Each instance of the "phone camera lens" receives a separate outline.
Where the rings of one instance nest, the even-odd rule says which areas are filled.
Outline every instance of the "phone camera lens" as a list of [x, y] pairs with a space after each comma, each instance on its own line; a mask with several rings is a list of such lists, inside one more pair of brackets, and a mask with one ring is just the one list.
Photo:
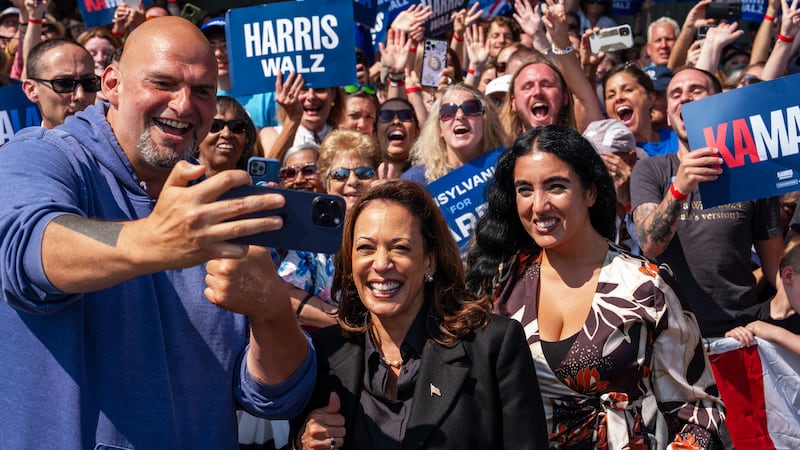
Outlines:
[[622, 28], [620, 31], [620, 35], [625, 36], [629, 34], [629, 30], [626, 28]]

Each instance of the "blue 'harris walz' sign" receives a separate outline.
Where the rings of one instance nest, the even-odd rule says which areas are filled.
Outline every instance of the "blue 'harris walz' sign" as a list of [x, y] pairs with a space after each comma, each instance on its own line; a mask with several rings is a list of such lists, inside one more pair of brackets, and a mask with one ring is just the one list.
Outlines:
[[752, 85], [684, 104], [681, 108], [691, 149], [715, 147], [723, 159], [722, 173], [716, 181], [699, 184], [704, 208], [729, 203], [769, 197], [800, 189], [800, 94], [800, 74]]
[[352, 0], [309, 0], [303, 1], [274, 3], [230, 10], [226, 15], [226, 34], [232, 83], [235, 91], [238, 95], [250, 94], [264, 91], [265, 86], [273, 87], [278, 73], [287, 74], [292, 71], [302, 74], [306, 87], [326, 87], [356, 84], [354, 25]]
[[23, 128], [41, 125], [41, 116], [36, 105], [28, 100], [21, 88], [21, 85], [13, 85], [0, 88], [0, 146], [12, 138], [15, 133]]

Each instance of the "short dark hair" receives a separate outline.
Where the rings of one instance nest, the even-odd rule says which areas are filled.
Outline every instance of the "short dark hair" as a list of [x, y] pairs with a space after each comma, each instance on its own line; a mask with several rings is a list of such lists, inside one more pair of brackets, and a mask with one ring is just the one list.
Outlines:
[[615, 66], [603, 76], [602, 84], [603, 88], [603, 98], [605, 98], [606, 85], [609, 79], [613, 76], [619, 73], [626, 73], [634, 77], [637, 83], [643, 87], [647, 93], [655, 93], [655, 88], [652, 79], [641, 69], [630, 63], [623, 63]]
[[72, 45], [84, 51], [87, 59], [90, 63], [89, 67], [93, 67], [93, 60], [91, 55], [84, 47], [69, 39], [64, 37], [57, 37], [36, 44], [28, 53], [26, 65], [26, 74], [27, 78], [40, 78], [47, 67], [47, 62], [44, 57], [46, 53], [53, 49], [67, 45]]
[[706, 70], [691, 66], [682, 66], [675, 70], [673, 74], [673, 78], [679, 73], [686, 70], [694, 70], [699, 72], [711, 81], [714, 92], [710, 94], [717, 94], [722, 92], [722, 86], [720, 80], [713, 74]]

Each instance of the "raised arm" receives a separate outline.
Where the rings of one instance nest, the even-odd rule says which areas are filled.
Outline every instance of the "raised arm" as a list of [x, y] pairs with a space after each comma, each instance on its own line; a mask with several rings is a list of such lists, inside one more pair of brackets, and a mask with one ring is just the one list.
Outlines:
[[281, 161], [285, 153], [293, 144], [295, 135], [300, 125], [303, 112], [300, 96], [304, 83], [303, 76], [290, 71], [284, 82], [282, 73], [277, 74], [275, 90], [275, 96], [276, 102], [284, 113], [284, 118], [282, 122], [282, 127], [279, 134], [274, 127], [266, 127], [260, 131], [259, 138], [266, 153], [266, 157], [275, 158]]
[[705, 70], [711, 73], [715, 73], [719, 64], [720, 58], [724, 47], [738, 39], [743, 34], [743, 30], [737, 30], [739, 24], [734, 22], [732, 23], [721, 23], [713, 28], [709, 28], [701, 50], [700, 56], [696, 64], [697, 68]]
[[698, 27], [711, 21], [705, 18], [707, 4], [711, 4], [711, 0], [701, 0], [688, 12], [686, 18], [674, 45], [668, 63], [668, 67], [673, 70], [685, 65], [688, 51], [696, 37]]
[[767, 4], [767, 9], [764, 17], [755, 36], [751, 53], [750, 64], [760, 63], [766, 61], [769, 56], [772, 39], [777, 19], [781, 9], [780, 0], [769, 0]]
[[[646, 256], [655, 259], [663, 253], [673, 238], [676, 232], [683, 202], [689, 201], [689, 195], [695, 191], [701, 182], [712, 181], [717, 178], [722, 169], [711, 166], [723, 164], [722, 158], [718, 156], [716, 149], [704, 148], [683, 154], [677, 173], [672, 184], [659, 203], [645, 202], [635, 206], [633, 217], [641, 249]], [[641, 162], [635, 166], [632, 175], [634, 188], [638, 183], [638, 178], [651, 176], [641, 169], [648, 165]]]
[[464, 31], [464, 37], [469, 63], [467, 75], [463, 83], [476, 87], [478, 86], [480, 75], [489, 56], [489, 51], [484, 38], [484, 28], [478, 25], [473, 25]]
[[790, 5], [786, 0], [781, 0], [782, 14], [781, 18], [780, 31], [773, 50], [768, 59], [763, 70], [761, 78], [766, 81], [776, 79], [784, 75], [788, 61], [794, 52], [794, 41], [800, 30], [800, 8], [798, 8], [798, 0], [793, 0]]
[[[41, 255], [44, 274], [56, 289], [68, 293], [81, 293], [94, 291], [109, 287], [142, 275], [173, 269], [192, 267], [214, 258], [242, 258], [246, 253], [246, 246], [228, 243], [227, 239], [278, 229], [283, 224], [279, 218], [254, 219], [224, 222], [239, 215], [280, 207], [284, 202], [282, 196], [273, 194], [215, 202], [218, 196], [234, 187], [251, 183], [249, 176], [244, 171], [228, 171], [190, 187], [186, 187], [189, 182], [196, 180], [204, 173], [204, 167], [181, 161], [175, 166], [165, 184], [152, 213], [145, 218], [127, 222], [107, 222], [90, 219], [73, 214], [65, 214], [55, 217], [45, 228], [41, 244]], [[98, 276], [98, 267], [102, 267], [102, 276]]]
[[550, 49], [550, 45], [546, 35], [544, 27], [542, 27], [542, 13], [540, 5], [537, 3], [534, 7], [530, 0], [515, 0], [513, 16], [523, 32], [531, 36], [533, 41], [533, 48], [546, 55]]
[[553, 49], [562, 51], [554, 53], [558, 65], [566, 81], [567, 86], [572, 93], [575, 101], [575, 120], [578, 131], [582, 132], [590, 122], [603, 119], [602, 109], [592, 84], [590, 84], [583, 72], [579, 60], [574, 53], [576, 49], [570, 52], [564, 53], [563, 50], [571, 46], [568, 34], [568, 27], [564, 5], [556, 3], [552, 0], [547, 0], [547, 5], [544, 9], [545, 14], [543, 18]]

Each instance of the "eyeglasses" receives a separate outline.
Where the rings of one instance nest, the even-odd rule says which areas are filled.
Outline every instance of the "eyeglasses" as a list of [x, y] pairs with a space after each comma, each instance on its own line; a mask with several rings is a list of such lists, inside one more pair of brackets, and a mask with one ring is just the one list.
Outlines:
[[239, 134], [245, 133], [247, 128], [247, 124], [245, 120], [238, 119], [226, 121], [219, 119], [213, 119], [212, 124], [210, 129], [210, 133], [217, 133], [222, 131], [226, 125], [232, 133]]
[[476, 99], [465, 100], [460, 106], [453, 103], [443, 104], [440, 106], [439, 117], [440, 121], [449, 121], [454, 119], [457, 113], [458, 109], [462, 110], [465, 116], [479, 116], [483, 114], [484, 108], [480, 101]]
[[499, 61], [495, 63], [496, 71], [499, 72], [505, 72], [507, 68], [507, 62], [499, 62]]
[[375, 178], [376, 174], [375, 169], [368, 167], [358, 167], [353, 169], [343, 168], [338, 168], [329, 172], [328, 177], [339, 182], [344, 182], [348, 180], [351, 172], [354, 172], [356, 176], [359, 180], [367, 180]]
[[385, 110], [381, 110], [378, 115], [378, 121], [384, 123], [388, 123], [393, 121], [397, 117], [402, 122], [412, 122], [415, 116], [413, 110], [409, 109], [395, 110], [391, 110], [387, 109]]
[[29, 78], [32, 80], [43, 83], [49, 84], [52, 90], [57, 93], [73, 93], [79, 84], [83, 87], [84, 91], [91, 93], [100, 91], [101, 87], [101, 78], [95, 74], [87, 77], [78, 79], [70, 78], [57, 78], [49, 80], [37, 78]]
[[284, 167], [279, 170], [279, 175], [280, 179], [285, 181], [288, 180], [295, 179], [299, 172], [303, 178], [312, 178], [317, 176], [318, 172], [318, 165], [314, 162], [310, 162], [300, 167], [292, 166], [288, 166]]
[[360, 84], [356, 85], [348, 85], [344, 86], [344, 91], [348, 94], [354, 94], [360, 91], [362, 91], [370, 95], [376, 95], [377, 90], [374, 86], [370, 85], [363, 85]]

